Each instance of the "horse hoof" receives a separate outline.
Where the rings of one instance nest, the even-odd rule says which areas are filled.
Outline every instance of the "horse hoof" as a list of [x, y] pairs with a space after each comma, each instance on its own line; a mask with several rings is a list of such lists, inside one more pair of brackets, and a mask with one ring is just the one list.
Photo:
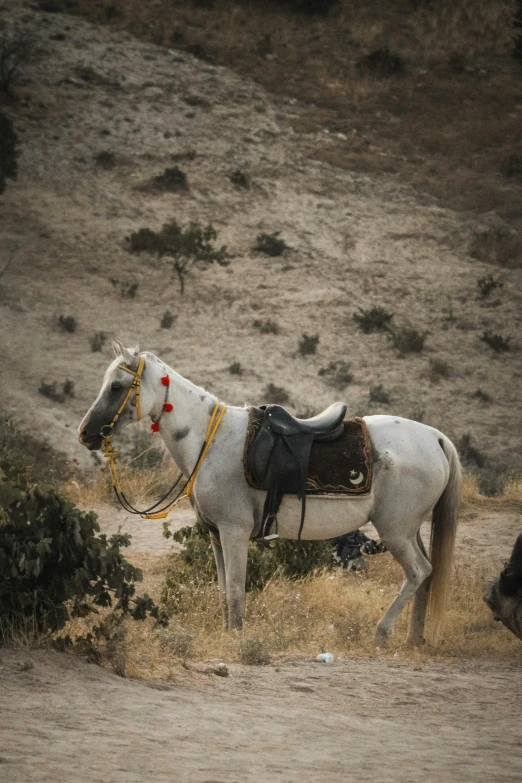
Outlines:
[[379, 648], [384, 648], [388, 647], [388, 638], [387, 634], [378, 631], [374, 639], [374, 647]]

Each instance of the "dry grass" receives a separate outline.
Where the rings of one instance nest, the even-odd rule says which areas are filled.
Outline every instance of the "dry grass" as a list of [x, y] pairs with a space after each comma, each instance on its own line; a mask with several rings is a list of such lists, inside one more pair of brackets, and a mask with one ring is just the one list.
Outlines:
[[[511, 59], [513, 6], [508, 0], [459, 0], [453, 3], [355, 2], [342, 0], [326, 18], [293, 13], [277, 3], [252, 2], [239, 5], [228, 0], [216, 0], [212, 7], [197, 7], [189, 0], [179, 0], [174, 10], [171, 0], [160, 0], [152, 6], [127, 0], [105, 0], [96, 4], [83, 0], [77, 6], [82, 14], [106, 23], [108, 7], [118, 10], [110, 14], [109, 23], [158, 44], [191, 48], [197, 44], [206, 55], [256, 80], [275, 93], [296, 97], [303, 105], [296, 107], [295, 130], [321, 135], [309, 153], [334, 165], [351, 169], [398, 174], [400, 178], [458, 208], [499, 212], [513, 221], [522, 204], [519, 186], [504, 173], [505, 163], [517, 151], [522, 91], [517, 62]], [[383, 47], [405, 60], [405, 73], [382, 79], [357, 67], [359, 57]]]
[[[327, 651], [342, 657], [398, 657], [406, 661], [435, 660], [443, 658], [463, 658], [513, 661], [521, 659], [522, 649], [518, 640], [493, 619], [481, 596], [482, 588], [494, 574], [495, 566], [489, 561], [478, 561], [473, 551], [458, 560], [453, 581], [450, 608], [446, 615], [437, 644], [428, 643], [422, 648], [411, 650], [404, 646], [411, 608], [399, 619], [389, 650], [375, 651], [372, 642], [376, 623], [393, 599], [402, 581], [401, 570], [388, 554], [368, 559], [369, 571], [364, 575], [341, 572], [315, 575], [300, 582], [274, 578], [261, 593], [247, 595], [245, 611], [245, 627], [243, 633], [223, 633], [221, 623], [221, 613], [216, 586], [212, 584], [187, 588], [167, 629], [154, 630], [150, 622], [138, 623], [126, 619], [124, 637], [119, 643], [117, 654], [105, 655], [105, 664], [121, 674], [137, 678], [175, 679], [183, 674], [183, 670], [216, 658], [228, 662], [245, 662], [259, 665], [279, 660], [314, 657], [320, 652]], [[174, 565], [170, 557], [139, 554], [129, 556], [144, 572], [143, 590], [159, 601], [162, 597], [166, 570]], [[66, 630], [74, 635], [85, 631], [85, 620], [75, 620]]]
[[520, 476], [509, 479], [505, 485], [502, 494], [494, 497], [483, 496], [480, 492], [477, 477], [470, 473], [463, 473], [462, 496], [462, 509], [476, 508], [496, 510], [500, 508], [506, 509], [510, 507], [514, 507], [522, 509], [522, 479]]

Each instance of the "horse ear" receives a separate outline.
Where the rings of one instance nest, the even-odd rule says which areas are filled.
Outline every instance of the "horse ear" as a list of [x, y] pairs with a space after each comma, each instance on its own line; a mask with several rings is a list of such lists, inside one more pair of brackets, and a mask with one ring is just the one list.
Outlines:
[[133, 348], [128, 348], [121, 346], [122, 350], [122, 354], [124, 359], [125, 364], [131, 367], [136, 363], [137, 354]]
[[124, 351], [124, 348], [122, 344], [118, 341], [112, 340], [112, 347], [114, 355], [117, 358], [123, 355]]

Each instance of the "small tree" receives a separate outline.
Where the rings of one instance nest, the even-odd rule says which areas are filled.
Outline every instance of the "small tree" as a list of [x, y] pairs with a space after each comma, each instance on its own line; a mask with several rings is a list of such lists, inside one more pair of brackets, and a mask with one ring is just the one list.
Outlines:
[[218, 249], [214, 247], [212, 243], [217, 237], [217, 233], [211, 224], [203, 228], [198, 222], [190, 222], [185, 228], [173, 220], [164, 224], [158, 233], [148, 228], [143, 228], [132, 234], [129, 239], [131, 252], [139, 253], [146, 252], [156, 256], [160, 259], [167, 257], [172, 259], [172, 268], [179, 281], [181, 296], [184, 292], [185, 279], [191, 267], [196, 264], [208, 265], [215, 262], [222, 266], [227, 266], [230, 260], [230, 256], [225, 246]]
[[4, 192], [6, 185], [6, 179], [16, 179], [17, 175], [17, 159], [18, 153], [17, 146], [18, 140], [11, 121], [7, 116], [0, 112], [0, 195]]

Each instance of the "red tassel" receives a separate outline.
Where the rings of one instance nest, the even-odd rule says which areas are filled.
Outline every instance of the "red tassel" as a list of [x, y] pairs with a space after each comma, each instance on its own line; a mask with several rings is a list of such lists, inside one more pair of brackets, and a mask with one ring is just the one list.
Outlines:
[[158, 422], [153, 422], [151, 425], [152, 434], [153, 433], [159, 432], [160, 428], [160, 423]]
[[173, 404], [169, 403], [164, 403], [164, 411], [168, 413], [172, 412], [173, 408]]
[[170, 377], [168, 376], [164, 376], [161, 378], [161, 382], [164, 386], [168, 387], [170, 384]]

